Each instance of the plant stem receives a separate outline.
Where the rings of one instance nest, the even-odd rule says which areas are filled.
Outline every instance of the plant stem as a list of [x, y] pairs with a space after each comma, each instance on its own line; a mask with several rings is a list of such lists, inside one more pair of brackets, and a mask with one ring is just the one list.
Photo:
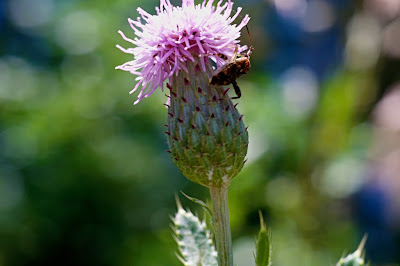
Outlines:
[[218, 254], [218, 266], [233, 266], [232, 242], [231, 235], [229, 218], [228, 197], [228, 187], [220, 186], [222, 187], [209, 187], [210, 191], [211, 198], [213, 206], [213, 225], [215, 237], [216, 246]]

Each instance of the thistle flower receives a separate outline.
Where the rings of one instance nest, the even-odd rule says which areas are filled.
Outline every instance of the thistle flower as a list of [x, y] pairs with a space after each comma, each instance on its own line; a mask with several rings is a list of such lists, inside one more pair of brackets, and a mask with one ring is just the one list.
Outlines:
[[250, 18], [246, 14], [239, 25], [230, 25], [239, 15], [242, 8], [238, 8], [235, 14], [231, 16], [233, 4], [230, 0], [222, 5], [222, 0], [218, 2], [217, 6], [213, 6], [213, 0], [204, 0], [202, 4], [195, 5], [193, 0], [182, 0], [182, 7], [172, 5], [169, 0], [160, 0], [160, 7], [156, 9], [157, 15], [152, 15], [140, 8], [136, 9], [141, 16], [137, 20], [127, 19], [137, 37], [132, 40], [124, 35], [123, 31], [118, 31], [123, 39], [135, 45], [137, 47], [126, 49], [117, 44], [119, 49], [126, 53], [134, 55], [134, 60], [125, 63], [115, 68], [130, 72], [137, 76], [138, 83], [130, 93], [135, 92], [139, 87], [141, 88], [136, 104], [142, 99], [151, 95], [158, 87], [163, 88], [163, 83], [166, 79], [179, 74], [182, 70], [188, 72], [186, 62], [200, 60], [201, 68], [205, 72], [210, 57], [218, 67], [225, 64], [224, 60], [216, 55], [222, 54], [230, 58], [238, 46], [239, 53], [248, 47], [238, 45], [239, 41], [240, 31], [248, 22]]
[[230, 59], [234, 53], [244, 51], [248, 47], [239, 45], [240, 30], [247, 24], [250, 18], [246, 14], [239, 25], [231, 23], [238, 17], [241, 7], [231, 16], [233, 3], [229, 0], [225, 3], [221, 0], [214, 7], [213, 0], [204, 0], [202, 4], [195, 5], [193, 0], [183, 0], [181, 7], [172, 5], [168, 0], [161, 0], [160, 7], [156, 9], [156, 15], [151, 15], [138, 7], [138, 11], [141, 16], [136, 20], [128, 20], [137, 37], [132, 40], [119, 31], [123, 39], [137, 46], [125, 49], [117, 45], [122, 51], [133, 55], [135, 59], [115, 68], [137, 75], [137, 83], [131, 93], [140, 88], [137, 103], [142, 99], [149, 96], [159, 87], [163, 90], [163, 84], [167, 80], [166, 87], [171, 91], [166, 105], [168, 109], [167, 140], [170, 155], [175, 164], [188, 179], [209, 188], [213, 207], [214, 231], [218, 256], [218, 266], [233, 266], [233, 261], [228, 206], [228, 187], [232, 179], [243, 167], [248, 145], [248, 133], [240, 114], [222, 86], [209, 84], [215, 70], [211, 61], [218, 67], [227, 63], [220, 54]]
[[182, 6], [174, 6], [167, 0], [161, 0], [160, 7], [156, 9], [156, 15], [152, 15], [139, 8], [137, 10], [141, 16], [135, 20], [128, 20], [137, 37], [132, 40], [119, 31], [123, 39], [137, 46], [125, 49], [117, 45], [122, 51], [133, 55], [135, 59], [115, 68], [137, 75], [138, 82], [131, 93], [141, 88], [136, 104], [142, 99], [149, 96], [159, 87], [163, 89], [163, 83], [167, 80], [166, 87], [171, 91], [166, 105], [168, 109], [167, 138], [170, 153], [176, 165], [187, 178], [202, 185], [209, 187], [228, 187], [232, 178], [240, 171], [243, 166], [248, 144], [248, 135], [242, 119], [242, 115], [238, 111], [227, 94], [227, 90], [219, 86], [210, 85], [209, 81], [215, 70], [212, 60], [217, 68], [227, 63], [220, 54], [229, 58], [237, 51], [244, 51], [248, 47], [239, 45], [240, 30], [249, 22], [249, 16], [245, 15], [239, 25], [231, 24], [239, 15], [241, 7], [232, 15], [233, 3], [229, 0], [225, 3], [221, 0], [214, 7], [213, 0], [205, 1], [201, 4], [195, 5], [193, 0], [182, 0]]

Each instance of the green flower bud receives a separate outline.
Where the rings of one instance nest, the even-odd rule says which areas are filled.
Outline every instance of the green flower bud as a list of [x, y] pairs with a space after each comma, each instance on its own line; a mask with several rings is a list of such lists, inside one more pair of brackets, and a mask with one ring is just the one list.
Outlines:
[[167, 140], [170, 154], [175, 164], [188, 179], [204, 186], [211, 187], [229, 186], [231, 180], [237, 175], [244, 165], [248, 144], [248, 134], [241, 115], [222, 86], [208, 85], [213, 72], [211, 65], [205, 65], [207, 71], [203, 71], [199, 60], [194, 62], [188, 61], [186, 65], [188, 72], [182, 71], [176, 76], [170, 77], [170, 84], [166, 84], [170, 91], [170, 102], [168, 108]]

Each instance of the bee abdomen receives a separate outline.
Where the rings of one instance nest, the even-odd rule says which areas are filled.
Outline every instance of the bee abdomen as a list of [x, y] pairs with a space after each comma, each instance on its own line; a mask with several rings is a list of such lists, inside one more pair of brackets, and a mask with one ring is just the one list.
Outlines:
[[232, 83], [232, 81], [225, 73], [221, 72], [216, 75], [213, 76], [210, 81], [210, 84], [215, 85], [228, 85]]

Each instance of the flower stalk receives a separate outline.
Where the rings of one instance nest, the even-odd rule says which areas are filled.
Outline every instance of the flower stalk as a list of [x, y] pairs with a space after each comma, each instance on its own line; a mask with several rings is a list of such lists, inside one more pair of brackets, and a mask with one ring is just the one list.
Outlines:
[[195, 60], [195, 62], [187, 62], [186, 67], [188, 71], [179, 73], [179, 75], [170, 79], [167, 86], [170, 91], [168, 109], [168, 119], [166, 135], [170, 154], [175, 164], [188, 179], [209, 188], [213, 207], [213, 225], [219, 265], [224, 266], [233, 266], [231, 234], [229, 220], [228, 197], [228, 188], [232, 179], [239, 173], [243, 166], [247, 152], [248, 140], [248, 134], [241, 115], [223, 87], [209, 85], [209, 80], [213, 73], [211, 64], [205, 64], [207, 71], [202, 71], [201, 62]]
[[232, 240], [231, 235], [229, 216], [228, 199], [228, 187], [220, 186], [222, 187], [209, 187], [210, 194], [213, 206], [213, 225], [215, 237], [215, 241], [218, 254], [218, 266], [233, 266]]

